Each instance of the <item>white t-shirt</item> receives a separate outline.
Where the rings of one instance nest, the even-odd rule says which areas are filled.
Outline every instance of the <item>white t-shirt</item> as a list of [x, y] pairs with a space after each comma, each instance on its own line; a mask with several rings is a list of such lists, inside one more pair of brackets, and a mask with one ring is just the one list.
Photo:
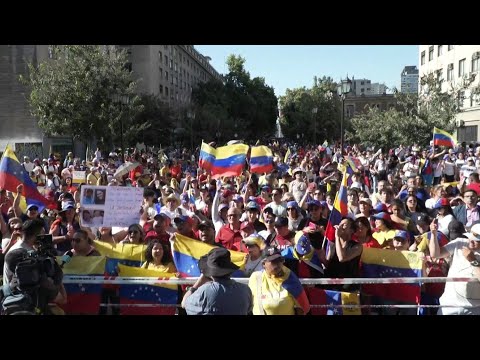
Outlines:
[[375, 166], [373, 167], [376, 167], [377, 171], [382, 171], [386, 170], [386, 168], [387, 164], [385, 160], [381, 160], [379, 159], [375, 162]]
[[[454, 315], [469, 314], [480, 315], [480, 307], [474, 308], [462, 308], [462, 306], [476, 305], [480, 306], [480, 283], [476, 282], [446, 282], [444, 293], [440, 298], [440, 305], [454, 305], [459, 307], [453, 308], [440, 308], [439, 314], [448, 315]], [[448, 273], [448, 277], [474, 277], [474, 269], [463, 255], [462, 250], [463, 247], [468, 247], [468, 240], [460, 238], [450, 242], [444, 246], [448, 252], [452, 255], [452, 262]], [[477, 260], [480, 260], [480, 252], [476, 251], [474, 253]]]

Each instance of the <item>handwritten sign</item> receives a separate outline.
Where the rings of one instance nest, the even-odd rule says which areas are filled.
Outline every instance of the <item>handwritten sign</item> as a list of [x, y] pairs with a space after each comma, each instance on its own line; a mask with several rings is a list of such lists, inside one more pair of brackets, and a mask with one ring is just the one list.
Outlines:
[[100, 186], [83, 186], [81, 190], [81, 197], [80, 201], [82, 210], [81, 216], [81, 224], [84, 226], [123, 227], [127, 227], [133, 224], [138, 224], [140, 219], [140, 211], [143, 199], [143, 189], [134, 187]]
[[73, 171], [73, 177], [72, 182], [75, 184], [82, 184], [86, 183], [86, 180], [85, 171]]

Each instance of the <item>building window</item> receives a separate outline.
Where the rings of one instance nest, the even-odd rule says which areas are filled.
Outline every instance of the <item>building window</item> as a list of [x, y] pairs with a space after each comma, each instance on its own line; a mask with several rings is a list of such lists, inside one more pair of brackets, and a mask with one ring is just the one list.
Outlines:
[[162, 96], [163, 94], [163, 85], [160, 84], [159, 87], [159, 92]]
[[165, 94], [168, 98], [169, 93], [169, 89], [166, 85], [165, 87]]
[[160, 78], [163, 78], [163, 69], [161, 67], [159, 68]]
[[459, 65], [458, 74], [459, 78], [463, 76], [465, 73], [465, 60], [467, 59], [463, 59], [459, 61]]
[[158, 54], [159, 63], [162, 63], [163, 57], [162, 51], [159, 51]]
[[363, 94], [365, 90], [366, 89], [362, 88], [360, 90]]
[[436, 75], [437, 81], [442, 82], [443, 80], [443, 69], [440, 69], [436, 71]]
[[173, 69], [173, 59], [170, 59], [170, 69]]
[[437, 56], [441, 56], [443, 53], [443, 45], [438, 45], [437, 52]]
[[454, 47], [454, 45], [448, 45], [448, 51], [452, 50]]
[[169, 67], [168, 66], [168, 57], [166, 54], [164, 57], [164, 62], [165, 66]]
[[174, 69], [177, 73], [178, 70], [178, 64], [179, 63], [175, 62]]
[[471, 68], [471, 72], [475, 72], [479, 71], [479, 67], [480, 59], [478, 56], [476, 59], [472, 59]]
[[465, 95], [465, 91], [463, 90], [462, 90], [458, 92], [458, 94], [457, 99], [459, 108], [463, 108], [464, 106]]
[[434, 46], [430, 46], [429, 49], [429, 61], [432, 61], [433, 60], [434, 52]]
[[448, 65], [447, 72], [447, 81], [453, 81], [453, 78], [454, 64], [452, 63]]
[[361, 85], [364, 85], [364, 81], [361, 81]]
[[173, 86], [174, 81], [174, 77], [172, 75], [170, 78], [171, 81], [170, 81]]
[[421, 56], [421, 65], [424, 65], [425, 63], [425, 51], [422, 51]]
[[53, 59], [53, 48], [52, 46], [48, 46], [48, 57], [49, 59]]
[[168, 75], [169, 75], [167, 71], [165, 71], [165, 78], [168, 82]]
[[465, 126], [463, 127], [457, 128], [457, 138], [459, 142], [476, 142], [477, 140], [477, 135], [478, 127], [476, 126]]

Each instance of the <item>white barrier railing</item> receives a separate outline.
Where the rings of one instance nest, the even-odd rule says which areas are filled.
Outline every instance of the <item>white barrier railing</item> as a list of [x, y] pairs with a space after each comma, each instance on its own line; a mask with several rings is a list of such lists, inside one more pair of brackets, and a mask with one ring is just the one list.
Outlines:
[[[299, 281], [305, 285], [331, 285], [354, 284], [389, 284], [412, 283], [432, 283], [455, 282], [479, 282], [480, 280], [476, 278], [448, 277], [420, 277], [416, 278], [408, 277], [403, 278], [318, 278], [303, 278]], [[76, 283], [89, 284], [138, 284], [153, 285], [160, 284], [183, 285], [190, 285], [195, 283], [198, 278], [167, 278], [145, 277], [129, 277], [87, 276], [65, 275], [63, 279], [63, 283], [68, 284]], [[235, 281], [247, 284], [250, 278], [234, 278]]]

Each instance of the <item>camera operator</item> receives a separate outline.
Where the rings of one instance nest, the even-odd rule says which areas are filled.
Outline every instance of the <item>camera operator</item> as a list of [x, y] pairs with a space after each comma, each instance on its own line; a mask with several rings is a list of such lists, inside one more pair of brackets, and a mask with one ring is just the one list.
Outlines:
[[[41, 242], [37, 235], [44, 235], [44, 222], [39, 219], [30, 219], [25, 222], [22, 227], [23, 233], [22, 239], [15, 244], [6, 255], [3, 273], [4, 285], [3, 292], [5, 297], [3, 300], [3, 309], [6, 314], [11, 312], [5, 309], [9, 293], [19, 300], [12, 308], [22, 313], [51, 314], [49, 307], [49, 302], [63, 303], [67, 297], [62, 283], [63, 273], [56, 261], [55, 252], [52, 245], [47, 242]], [[24, 265], [23, 270], [19, 269], [20, 265]], [[13, 300], [11, 296], [9, 300]]]

